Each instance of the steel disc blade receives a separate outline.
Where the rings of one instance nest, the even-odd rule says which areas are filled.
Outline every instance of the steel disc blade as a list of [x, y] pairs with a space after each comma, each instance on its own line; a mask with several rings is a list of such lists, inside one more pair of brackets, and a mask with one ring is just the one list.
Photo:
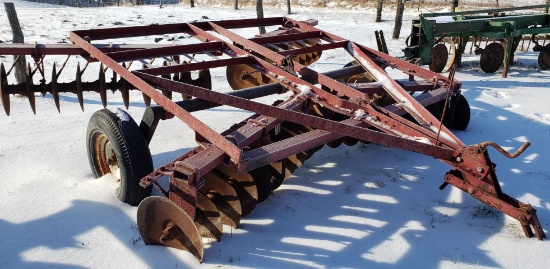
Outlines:
[[[202, 239], [197, 228], [192, 220], [183, 209], [178, 206], [168, 199], [161, 197], [147, 197], [139, 204], [137, 212], [137, 222], [140, 234], [145, 244], [152, 245], [159, 245], [188, 251], [202, 262], [204, 250]], [[172, 228], [167, 231], [168, 224], [175, 224]], [[160, 238], [166, 230], [168, 235]]]
[[81, 71], [80, 64], [77, 64], [76, 79], [76, 88], [77, 98], [80, 105], [82, 111], [84, 111], [83, 91], [82, 84], [82, 75]]
[[[541, 51], [539, 52], [538, 61], [539, 67], [543, 70], [545, 70], [550, 69], [550, 52], [548, 51]], [[545, 46], [546, 48], [550, 48], [550, 43]]]
[[223, 229], [221, 217], [219, 212], [215, 205], [208, 197], [201, 193], [197, 191], [197, 205], [195, 219], [195, 223], [201, 236], [206, 237], [213, 238], [220, 242], [222, 234]]
[[331, 141], [325, 144], [331, 148], [336, 148], [340, 147], [344, 140], [344, 137], [340, 138], [339, 138], [335, 140]]
[[249, 172], [255, 182], [258, 194], [258, 204], [264, 201], [268, 198], [271, 193], [272, 189], [272, 184], [270, 168], [267, 166], [263, 166]]
[[25, 82], [26, 88], [26, 94], [30, 104], [32, 110], [35, 115], [36, 113], [36, 109], [34, 92], [32, 91], [33, 81], [31, 72], [31, 68], [29, 63], [27, 63], [26, 74], [26, 78]]
[[2, 104], [2, 105], [7, 116], [9, 116], [10, 112], [10, 100], [9, 93], [7, 93], [6, 88], [8, 83], [7, 81], [7, 77], [5, 69], [3, 63], [0, 63], [0, 96]]
[[239, 224], [242, 216], [242, 211], [241, 204], [237, 192], [225, 181], [214, 173], [208, 173], [203, 177], [205, 180], [205, 184], [198, 190], [205, 195], [215, 204], [221, 215], [222, 223], [236, 228]]
[[56, 64], [54, 63], [52, 70], [51, 87], [51, 91], [54, 101], [55, 104], [58, 111], [59, 113], [60, 111], [60, 107], [59, 92], [57, 86], [57, 79]]
[[482, 53], [480, 57], [480, 67], [484, 72], [489, 73], [494, 73], [502, 66], [504, 58], [504, 47], [499, 43], [494, 42], [488, 45], [485, 49], [491, 53]]
[[351, 137], [344, 137], [343, 142], [345, 145], [349, 146], [353, 146], [358, 143], [359, 140], [355, 138]]
[[311, 107], [312, 109], [313, 114], [314, 114], [321, 117], [326, 119], [330, 119], [334, 116], [335, 112], [325, 107], [323, 107], [317, 104], [316, 104]]
[[434, 72], [439, 73], [443, 71], [447, 63], [448, 57], [449, 56], [447, 48], [445, 44], [439, 43], [434, 46], [432, 54], [432, 61], [430, 65], [429, 64], [429, 69]]
[[[374, 78], [369, 74], [371, 73], [366, 72], [357, 74], [351, 76], [338, 79], [338, 81], [340, 81], [346, 83], [363, 83], [374, 82]], [[358, 66], [359, 65], [357, 61], [352, 61], [344, 65], [344, 67]]]
[[226, 76], [229, 83], [233, 90], [238, 90], [267, 84], [275, 82], [249, 66], [244, 64], [228, 66], [226, 70]]
[[99, 84], [99, 89], [100, 97], [102, 104], [104, 108], [107, 106], [107, 100], [106, 85], [106, 81], [105, 70], [103, 66], [103, 64], [100, 65], [99, 76], [99, 80], [98, 78]]
[[[129, 84], [125, 79], [121, 77], [119, 83], [120, 81], [120, 89], [124, 105], [126, 108], [127, 110], [129, 106]], [[122, 63], [122, 67], [126, 69], [127, 68], [125, 63]]]
[[[314, 52], [310, 54], [308, 54], [310, 57], [309, 61], [308, 59], [309, 65], [316, 62], [318, 60], [319, 60], [322, 54], [322, 51], [317, 51], [319, 52]], [[312, 46], [313, 46], [317, 45], [321, 43], [320, 39], [313, 39], [315, 40], [310, 39], [305, 42]]]
[[277, 161], [270, 164], [269, 165], [271, 177], [271, 182], [272, 190], [275, 190], [281, 186], [285, 179], [286, 174], [287, 175], [286, 170], [282, 161]]
[[202, 87], [208, 89], [212, 90], [212, 83], [211, 74], [209, 69], [204, 69], [199, 71], [199, 76], [197, 80], [196, 78], [196, 86]]
[[232, 188], [236, 191], [240, 201], [241, 201], [242, 216], [246, 216], [250, 214], [255, 208], [258, 202], [258, 194], [257, 190], [256, 185], [252, 177], [248, 173], [240, 174], [242, 175], [237, 174], [234, 166], [228, 167], [222, 164], [215, 169], [216, 172], [224, 176], [224, 180], [231, 185]]

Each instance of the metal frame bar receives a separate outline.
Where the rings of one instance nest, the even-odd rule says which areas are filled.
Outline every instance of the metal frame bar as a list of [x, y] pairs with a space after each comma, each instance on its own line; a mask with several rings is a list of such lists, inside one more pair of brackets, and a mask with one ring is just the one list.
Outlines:
[[[160, 176], [178, 174], [170, 177], [170, 190], [162, 192], [193, 216], [196, 203], [196, 192], [204, 182], [202, 176], [223, 163], [230, 162], [238, 166], [238, 171], [243, 172], [314, 147], [334, 139], [347, 136], [420, 153], [437, 158], [454, 168], [445, 178], [445, 182], [461, 188], [480, 200], [519, 220], [527, 236], [533, 236], [532, 225], [539, 240], [546, 237], [533, 208], [510, 197], [502, 192], [486, 147], [493, 144], [486, 142], [478, 145], [466, 146], [425, 109], [424, 105], [460, 92], [460, 81], [445, 77], [318, 29], [309, 24], [284, 17], [276, 18], [175, 24], [75, 31], [70, 33], [70, 39], [93, 59], [99, 61], [156, 102], [165, 110], [164, 117], [176, 116], [196, 132], [198, 147], [142, 179], [142, 186], [153, 185]], [[279, 87], [294, 92], [294, 97], [277, 106], [266, 105], [233, 95], [221, 93], [162, 77], [173, 73], [193, 71], [236, 64], [247, 64], [255, 70], [277, 82]], [[368, 85], [367, 90], [344, 84], [293, 61], [289, 55], [315, 52], [342, 47], [378, 82]], [[174, 102], [168, 97], [172, 92], [190, 95], [209, 105], [227, 105], [258, 113], [232, 133], [218, 133], [195, 117], [181, 104]], [[123, 51], [101, 47], [92, 43], [99, 40], [180, 32], [186, 33], [205, 43], [157, 48], [128, 47]], [[162, 57], [178, 57], [183, 53], [225, 54], [225, 58], [202, 62], [130, 71], [120, 61]], [[259, 140], [283, 120], [318, 129], [277, 142], [261, 145], [244, 152], [244, 148]], [[246, 39], [228, 29], [277, 25], [301, 33], [289, 34], [279, 39], [275, 36]], [[291, 42], [293, 37], [300, 39], [321, 34], [322, 44], [276, 51], [267, 48], [268, 42]], [[305, 113], [314, 102], [349, 118], [341, 122], [318, 117]], [[397, 103], [381, 108], [369, 100], [368, 90], [383, 91], [389, 94]], [[383, 71], [384, 67], [396, 68], [409, 75], [410, 83], [399, 82]], [[399, 117], [405, 113], [411, 114], [420, 125]], [[433, 84], [430, 89], [426, 83], [413, 83], [415, 76]], [[42, 53], [59, 53], [58, 48], [45, 48]], [[413, 97], [410, 92], [423, 88], [426, 92]], [[225, 36], [231, 43], [222, 40], [208, 31]], [[12, 52], [28, 48], [14, 47], [4, 50]], [[517, 156], [528, 146], [524, 145], [518, 152], [509, 156]], [[149, 121], [154, 128], [155, 118]], [[70, 53], [81, 52], [73, 48]], [[82, 94], [81, 86], [76, 93]]]

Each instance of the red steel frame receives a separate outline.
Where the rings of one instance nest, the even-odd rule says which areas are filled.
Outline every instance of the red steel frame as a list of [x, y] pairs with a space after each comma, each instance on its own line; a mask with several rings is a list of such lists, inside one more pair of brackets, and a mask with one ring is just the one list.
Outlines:
[[[176, 160], [156, 170], [141, 181], [142, 186], [157, 185], [156, 180], [165, 175], [170, 176], [170, 190], [160, 190], [193, 218], [195, 213], [196, 193], [203, 183], [203, 176], [222, 163], [237, 165], [237, 172], [245, 172], [345, 136], [420, 153], [434, 157], [451, 166], [452, 170], [445, 175], [443, 187], [450, 183], [484, 203], [520, 221], [527, 237], [535, 235], [541, 240], [546, 237], [533, 208], [503, 193], [487, 151], [487, 146], [492, 146], [508, 157], [515, 157], [529, 147], [527, 142], [514, 154], [507, 153], [495, 143], [489, 142], [466, 146], [434, 116], [426, 110], [424, 106], [460, 93], [460, 82], [452, 77], [448, 78], [337, 36], [318, 29], [307, 23], [284, 17], [275, 18], [200, 22], [75, 31], [70, 33], [70, 39], [75, 45], [67, 46], [66, 54], [89, 54], [89, 61], [99, 61], [154, 101], [167, 112], [168, 117], [175, 116], [195, 131], [199, 146]], [[174, 73], [237, 65], [246, 64], [275, 81], [288, 91], [294, 92], [294, 96], [277, 107], [171, 80], [162, 76]], [[230, 133], [218, 133], [162, 93], [167, 91], [185, 94], [221, 105], [228, 105], [257, 113], [254, 119]], [[377, 82], [352, 85], [345, 84], [293, 61], [291, 56], [319, 52], [336, 48], [345, 49]], [[197, 44], [157, 47], [107, 46], [94, 43], [101, 40], [174, 33], [185, 33], [203, 42]], [[213, 55], [213, 60], [130, 71], [121, 63], [136, 60], [160, 57], [167, 58], [196, 53]], [[267, 132], [279, 125], [284, 120], [316, 129], [275, 143], [266, 143], [252, 147], [252, 143], [266, 136]], [[278, 26], [296, 31], [281, 35], [263, 36], [247, 39], [236, 34], [231, 29], [260, 26]], [[54, 45], [45, 45], [32, 51], [26, 46], [0, 47], [0, 54], [31, 54], [36, 55], [63, 54], [62, 50]], [[311, 104], [317, 104], [349, 118], [342, 121], [321, 118], [306, 113]], [[277, 51], [267, 48], [269, 44], [305, 40], [309, 39], [322, 40], [319, 44]], [[385, 92], [395, 100], [394, 104], [382, 107], [370, 101], [368, 93]], [[409, 82], [398, 82], [383, 70], [387, 67], [400, 70], [409, 76]], [[414, 123], [400, 116], [408, 113], [415, 119]]]

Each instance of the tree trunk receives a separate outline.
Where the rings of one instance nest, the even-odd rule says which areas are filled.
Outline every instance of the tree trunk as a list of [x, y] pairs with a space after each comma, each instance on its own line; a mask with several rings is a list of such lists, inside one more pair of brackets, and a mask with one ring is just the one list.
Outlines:
[[376, 13], [376, 17], [375, 22], [380, 22], [382, 21], [381, 18], [383, 7], [384, 0], [378, 0]]
[[291, 12], [291, 4], [290, 0], [287, 0], [287, 14], [289, 14], [290, 16]]
[[238, 10], [238, 0], [234, 0], [234, 10]]
[[[256, 8], [257, 14], [257, 18], [260, 19], [264, 18], [263, 9], [263, 5], [262, 0], [257, 0], [257, 4]], [[261, 34], [265, 34], [266, 32], [266, 30], [264, 26], [260, 26], [259, 29], [259, 33]]]
[[[24, 43], [24, 36], [22, 31], [20, 25], [14, 5], [12, 2], [5, 2], [4, 4], [7, 15], [12, 31], [13, 35], [13, 39], [12, 43]], [[26, 59], [25, 55], [14, 55], [15, 75], [17, 84], [26, 82]]]
[[[452, 3], [451, 12], [456, 12], [459, 4], [459, 0], [452, 0]], [[498, 0], [497, 1], [497, 8], [498, 6]]]
[[402, 20], [404, 9], [404, 0], [398, 0], [397, 3], [396, 15], [395, 20], [395, 24], [392, 38], [394, 39], [398, 39], [399, 38], [400, 32], [402, 25]]

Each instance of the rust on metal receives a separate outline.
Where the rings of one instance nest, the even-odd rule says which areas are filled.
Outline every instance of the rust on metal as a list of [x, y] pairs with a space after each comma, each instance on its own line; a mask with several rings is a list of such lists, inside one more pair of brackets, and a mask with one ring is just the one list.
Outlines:
[[[491, 146], [507, 157], [515, 158], [525, 151], [530, 143], [525, 143], [514, 153], [508, 153], [493, 141], [467, 146], [444, 125], [450, 97], [460, 96], [461, 83], [452, 76], [446, 77], [316, 28], [314, 22], [302, 22], [284, 17], [275, 18], [214, 21], [73, 31], [69, 35], [74, 45], [38, 45], [32, 50], [28, 45], [0, 46], [0, 54], [33, 55], [35, 67], [27, 66], [28, 82], [17, 85], [8, 83], [9, 71], [0, 63], [0, 95], [6, 115], [10, 113], [10, 94], [26, 95], [35, 113], [35, 93], [51, 93], [59, 111], [59, 94], [75, 93], [83, 110], [83, 92], [98, 92], [103, 106], [108, 106], [107, 90], [120, 91], [125, 107], [130, 106], [130, 90], [141, 90], [147, 109], [139, 129], [149, 143], [160, 120], [178, 118], [193, 130], [198, 146], [169, 163], [158, 168], [140, 180], [141, 187], [155, 186], [164, 197], [146, 198], [138, 208], [138, 224], [145, 243], [162, 245], [187, 250], [201, 260], [203, 256], [202, 236], [220, 240], [223, 233], [223, 223], [237, 228], [242, 217], [247, 216], [322, 146], [336, 147], [342, 144], [353, 145], [359, 141], [371, 142], [432, 156], [451, 166], [452, 170], [444, 176], [442, 188], [450, 184], [519, 221], [526, 236], [546, 237], [533, 207], [503, 193], [486, 147]], [[218, 132], [190, 113], [222, 105], [226, 105], [253, 113], [248, 118], [233, 125], [223, 132]], [[195, 43], [181, 45], [101, 45], [103, 39], [182, 33], [197, 39]], [[50, 82], [44, 78], [44, 58], [50, 55], [81, 55], [88, 61], [83, 69], [77, 64], [75, 81], [59, 83], [58, 78], [67, 61], [58, 70], [54, 64]], [[323, 52], [336, 49], [346, 51], [352, 61], [343, 69], [327, 74], [319, 73], [309, 66], [320, 58]], [[212, 87], [211, 68], [227, 68], [229, 86], [238, 91], [223, 93]], [[279, 26], [276, 31], [246, 39], [231, 29], [259, 26]], [[98, 81], [82, 82], [82, 74], [91, 62], [100, 62]], [[285, 92], [285, 98], [269, 105], [252, 99]], [[409, 79], [397, 80], [383, 70], [387, 67], [398, 69]], [[428, 107], [439, 104], [446, 105], [438, 119]], [[158, 181], [162, 177], [169, 177], [169, 187], [165, 190]], [[38, 85], [33, 85], [32, 78], [35, 74], [42, 77]], [[210, 60], [196, 59], [195, 55], [208, 56]], [[106, 79], [106, 71], [112, 72], [111, 82]], [[183, 101], [172, 101], [181, 94]], [[140, 69], [131, 63], [144, 64]], [[191, 72], [198, 74], [198, 78], [192, 78]], [[150, 107], [152, 100], [158, 105]]]

